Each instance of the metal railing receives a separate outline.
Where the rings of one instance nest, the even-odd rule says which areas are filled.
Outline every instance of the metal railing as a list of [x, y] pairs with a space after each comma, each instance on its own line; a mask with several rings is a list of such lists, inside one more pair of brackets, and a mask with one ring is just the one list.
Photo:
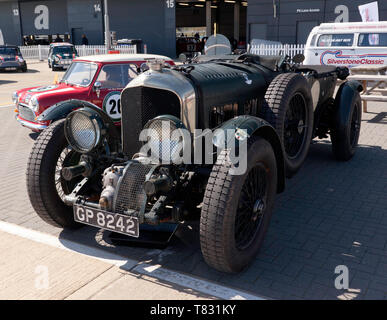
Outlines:
[[[47, 59], [49, 50], [49, 45], [38, 45], [36, 46], [19, 46], [24, 59], [38, 59], [42, 61]], [[102, 45], [77, 45], [76, 48], [79, 56], [98, 55], [102, 54], [106, 54], [106, 47]], [[137, 54], [136, 45], [123, 45], [121, 46], [114, 46], [110, 49], [121, 53], [130, 54]]]
[[292, 57], [297, 54], [302, 54], [304, 53], [305, 45], [303, 44], [291, 44], [273, 45], [262, 44], [258, 45], [251, 45], [249, 48], [249, 53], [261, 55], [281, 55], [285, 54], [290, 56]]

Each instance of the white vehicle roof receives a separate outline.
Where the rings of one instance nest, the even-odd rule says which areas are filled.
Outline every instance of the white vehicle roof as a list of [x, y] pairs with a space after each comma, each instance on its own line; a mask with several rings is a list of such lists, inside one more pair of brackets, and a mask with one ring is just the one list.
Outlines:
[[381, 21], [377, 22], [357, 22], [335, 23], [323, 23], [313, 29], [311, 33], [331, 32], [336, 33], [340, 33], [340, 32], [344, 33], [365, 32], [387, 32], [387, 21]]
[[101, 55], [96, 55], [79, 57], [73, 60], [74, 61], [81, 61], [85, 60], [93, 62], [100, 62], [104, 63], [109, 62], [114, 62], [137, 61], [142, 61], [155, 59], [166, 60], [171, 61], [172, 59], [166, 56], [150, 54], [105, 54]]

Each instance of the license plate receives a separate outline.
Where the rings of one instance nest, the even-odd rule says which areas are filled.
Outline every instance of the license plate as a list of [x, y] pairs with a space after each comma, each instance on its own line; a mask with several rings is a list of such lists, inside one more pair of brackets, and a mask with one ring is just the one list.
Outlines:
[[8, 71], [15, 70], [17, 69], [14, 67], [7, 67], [4, 69]]
[[130, 236], [135, 237], [139, 237], [139, 223], [138, 218], [114, 213], [114, 214], [106, 211], [80, 205], [74, 205], [73, 208], [74, 216], [74, 220], [80, 223], [89, 225], [111, 231], [124, 234]]

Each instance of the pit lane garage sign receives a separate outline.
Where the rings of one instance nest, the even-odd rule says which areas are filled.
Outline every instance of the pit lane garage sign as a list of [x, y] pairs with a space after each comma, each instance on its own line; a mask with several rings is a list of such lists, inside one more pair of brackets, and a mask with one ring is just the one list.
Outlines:
[[103, 104], [103, 109], [111, 118], [114, 122], [119, 122], [121, 119], [121, 107], [120, 98], [121, 92], [119, 91], [112, 91], [107, 94], [104, 99]]

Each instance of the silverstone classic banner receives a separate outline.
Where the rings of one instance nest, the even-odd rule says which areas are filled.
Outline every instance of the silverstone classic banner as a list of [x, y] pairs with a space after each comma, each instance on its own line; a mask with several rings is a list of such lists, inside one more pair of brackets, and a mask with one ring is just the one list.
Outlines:
[[321, 53], [320, 61], [321, 65], [345, 65], [349, 66], [354, 65], [382, 65], [387, 64], [387, 53], [381, 54], [372, 53], [368, 54], [369, 53], [361, 54], [352, 54], [348, 55], [344, 54], [341, 50], [328, 50]]

